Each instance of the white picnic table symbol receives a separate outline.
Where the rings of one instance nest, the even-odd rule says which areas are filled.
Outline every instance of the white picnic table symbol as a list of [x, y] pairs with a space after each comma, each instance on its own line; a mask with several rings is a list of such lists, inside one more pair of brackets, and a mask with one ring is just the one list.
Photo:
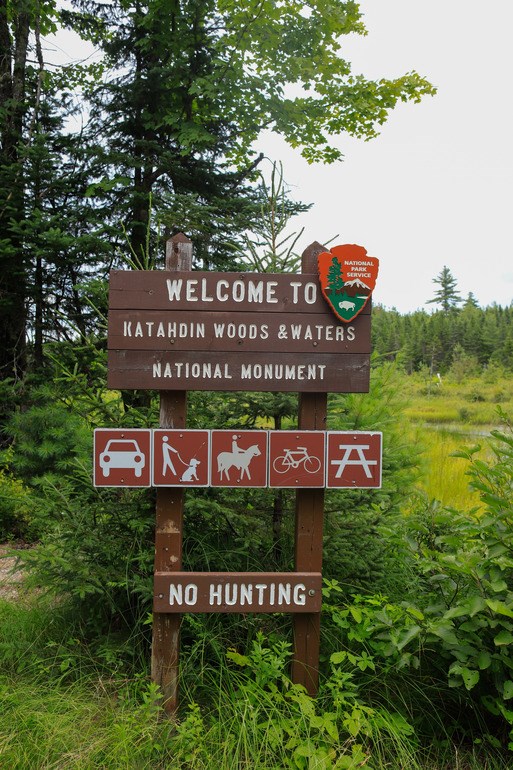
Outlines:
[[[370, 468], [371, 465], [377, 465], [377, 460], [373, 459], [369, 459], [365, 457], [364, 451], [369, 449], [371, 445], [357, 444], [340, 444], [339, 449], [344, 451], [343, 457], [339, 460], [330, 460], [331, 465], [339, 465], [337, 472], [336, 470], [335, 478], [341, 478], [344, 470], [349, 465], [354, 466], [358, 465], [363, 468], [367, 478], [372, 478], [372, 474]], [[356, 452], [359, 458], [350, 459], [352, 452]]]

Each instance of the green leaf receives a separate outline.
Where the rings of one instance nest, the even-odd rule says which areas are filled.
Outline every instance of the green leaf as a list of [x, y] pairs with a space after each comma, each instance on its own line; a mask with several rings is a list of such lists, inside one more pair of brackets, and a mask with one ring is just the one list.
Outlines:
[[483, 670], [487, 668], [491, 665], [491, 661], [492, 659], [490, 653], [486, 651], [481, 651], [477, 657], [476, 661], [480, 669]]
[[496, 600], [487, 599], [486, 602], [487, 606], [494, 612], [508, 617], [513, 618], [513, 611], [503, 602]]
[[234, 650], [228, 650], [226, 654], [228, 659], [233, 661], [235, 663], [240, 666], [245, 666], [250, 665], [251, 662], [249, 657], [242, 655], [238, 653]]
[[494, 639], [494, 644], [497, 646], [508, 645], [513, 643], [513, 635], [508, 630], [504, 630], [499, 632]]
[[511, 680], [507, 680], [504, 682], [503, 689], [503, 698], [506, 700], [510, 700], [513, 696], [513, 681]]
[[344, 661], [347, 657], [347, 653], [344, 651], [334, 652], [330, 657], [330, 662], [334, 664], [338, 664]]
[[397, 643], [397, 649], [402, 650], [412, 639], [416, 638], [421, 630], [420, 626], [414, 625], [402, 630]]
[[461, 670], [461, 675], [464, 683], [467, 690], [471, 690], [479, 681], [480, 675], [478, 671], [469, 669], [463, 666]]

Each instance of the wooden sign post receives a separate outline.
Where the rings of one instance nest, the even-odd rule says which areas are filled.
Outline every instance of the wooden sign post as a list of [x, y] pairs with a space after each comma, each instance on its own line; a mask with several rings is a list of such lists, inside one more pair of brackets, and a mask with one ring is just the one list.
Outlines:
[[[306, 447], [315, 437], [301, 439], [301, 431], [326, 432], [327, 392], [368, 392], [370, 363], [370, 294], [373, 288], [362, 280], [377, 275], [377, 261], [358, 246], [335, 247], [330, 254], [320, 243], [313, 243], [303, 254], [301, 275], [203, 272], [192, 271], [192, 242], [181, 233], [166, 242], [166, 271], [112, 271], [110, 279], [108, 385], [112, 388], [160, 389], [160, 430], [154, 433], [154, 454], [160, 461], [152, 476], [157, 487], [152, 677], [162, 690], [164, 709], [171, 715], [176, 711], [178, 700], [179, 627], [182, 612], [288, 612], [293, 614], [294, 648], [291, 679], [315, 695], [318, 687], [324, 498], [325, 435], [315, 453]], [[296, 486], [295, 572], [291, 573], [183, 573], [182, 566], [183, 486], [193, 482], [200, 486]], [[258, 432], [213, 431], [188, 454], [176, 433], [186, 426], [186, 398], [188, 390], [247, 391], [294, 391], [300, 394], [297, 437], [282, 443], [273, 459], [273, 474], [267, 474], [267, 437]], [[325, 468], [334, 488], [348, 485], [346, 468], [360, 465], [364, 485], [375, 486], [379, 480], [377, 459], [378, 441], [370, 435], [360, 443], [355, 433], [350, 440], [333, 437], [335, 456]], [[98, 479], [128, 464], [134, 478], [125, 472], [120, 477], [124, 485], [136, 484], [143, 460], [132, 436], [113, 443], [114, 454], [99, 435]], [[205, 479], [196, 472], [208, 455], [198, 456], [206, 442], [211, 449], [210, 472]], [[174, 468], [171, 457], [177, 455], [187, 470]], [[317, 259], [326, 272], [321, 290]], [[187, 459], [181, 458], [178, 445]]]
[[[303, 571], [322, 572], [324, 500], [324, 489], [298, 489], [296, 493], [295, 552], [295, 571]], [[320, 639], [320, 612], [308, 614], [293, 615], [294, 647], [291, 675], [292, 681], [304, 685], [309, 694], [316, 695], [318, 688], [318, 674]], [[300, 393], [299, 403], [298, 430], [325, 430], [327, 415], [327, 393]], [[302, 255], [302, 272], [307, 273], [315, 272], [317, 256], [326, 249], [318, 243], [312, 243]]]
[[[163, 707], [169, 715], [176, 712], [178, 701], [178, 677], [180, 630], [181, 616], [176, 614], [153, 612], [153, 621], [151, 668], [152, 680], [160, 687], [163, 697]], [[182, 567], [183, 507], [183, 490], [179, 488], [157, 488], [154, 573], [180, 571]], [[184, 428], [186, 423], [187, 399], [186, 391], [160, 391], [160, 428]], [[166, 245], [166, 271], [192, 270], [192, 242], [182, 234], [169, 239]]]

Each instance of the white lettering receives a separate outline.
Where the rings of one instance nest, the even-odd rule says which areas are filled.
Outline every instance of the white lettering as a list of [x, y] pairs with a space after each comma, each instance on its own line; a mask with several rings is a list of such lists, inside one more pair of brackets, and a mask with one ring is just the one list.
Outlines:
[[185, 585], [184, 597], [185, 603], [189, 606], [194, 606], [197, 601], [198, 589], [196, 584], [190, 584]]
[[263, 595], [266, 588], [267, 588], [267, 584], [255, 584], [255, 589], [258, 593], [258, 599], [257, 601], [259, 605], [263, 605]]
[[248, 302], [263, 303], [263, 281], [259, 281], [256, 285], [253, 281], [249, 281], [248, 288]]
[[304, 293], [304, 298], [307, 304], [314, 304], [317, 299], [317, 284], [312, 282], [308, 282], [310, 283], [305, 284]]
[[176, 585], [171, 583], [169, 591], [169, 602], [172, 607], [176, 601], [176, 604], [181, 605], [183, 604], [183, 598], [182, 585]]
[[290, 606], [291, 598], [291, 583], [283, 584], [280, 583], [278, 586], [278, 604], [281, 605], [284, 603]]
[[228, 294], [226, 291], [222, 293], [222, 289], [228, 289], [229, 285], [228, 281], [224, 280], [218, 280], [216, 287], [216, 297], [219, 301], [223, 302], [228, 300]]
[[237, 584], [232, 584], [226, 583], [224, 587], [225, 589], [224, 594], [225, 604], [229, 606], [233, 606], [237, 603], [238, 593], [238, 588]]
[[170, 302], [175, 300], [180, 301], [181, 296], [182, 284], [183, 283], [182, 279], [167, 279], [166, 281], [168, 292], [168, 297]]
[[304, 584], [300, 583], [296, 585], [294, 587], [293, 599], [295, 605], [304, 606], [306, 602], [305, 588]]
[[299, 282], [290, 282], [290, 285], [293, 291], [293, 304], [298, 304], [299, 300], [299, 288], [301, 287], [301, 283]]
[[275, 289], [278, 285], [277, 282], [269, 282], [266, 287], [267, 288], [266, 297], [267, 303], [272, 304], [278, 303], [278, 298], [275, 297]]
[[201, 282], [201, 299], [206, 302], [211, 302], [213, 301], [213, 297], [207, 294], [207, 279], [203, 278]]
[[253, 600], [253, 588], [252, 584], [240, 584], [240, 605], [242, 606], [245, 604], [251, 605]]
[[213, 606], [214, 604], [221, 605], [222, 599], [222, 584], [215, 585], [210, 583], [209, 600], [209, 605]]
[[199, 300], [196, 294], [198, 281], [194, 279], [190, 279], [186, 281], [186, 298], [189, 302]]

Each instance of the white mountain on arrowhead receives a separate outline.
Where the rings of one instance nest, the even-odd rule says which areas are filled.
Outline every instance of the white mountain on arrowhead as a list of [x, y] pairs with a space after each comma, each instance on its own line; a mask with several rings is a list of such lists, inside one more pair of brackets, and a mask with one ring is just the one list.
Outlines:
[[360, 280], [360, 279], [357, 278], [353, 280], [348, 282], [344, 282], [344, 288], [349, 287], [351, 287], [364, 288], [370, 291], [370, 287]]

